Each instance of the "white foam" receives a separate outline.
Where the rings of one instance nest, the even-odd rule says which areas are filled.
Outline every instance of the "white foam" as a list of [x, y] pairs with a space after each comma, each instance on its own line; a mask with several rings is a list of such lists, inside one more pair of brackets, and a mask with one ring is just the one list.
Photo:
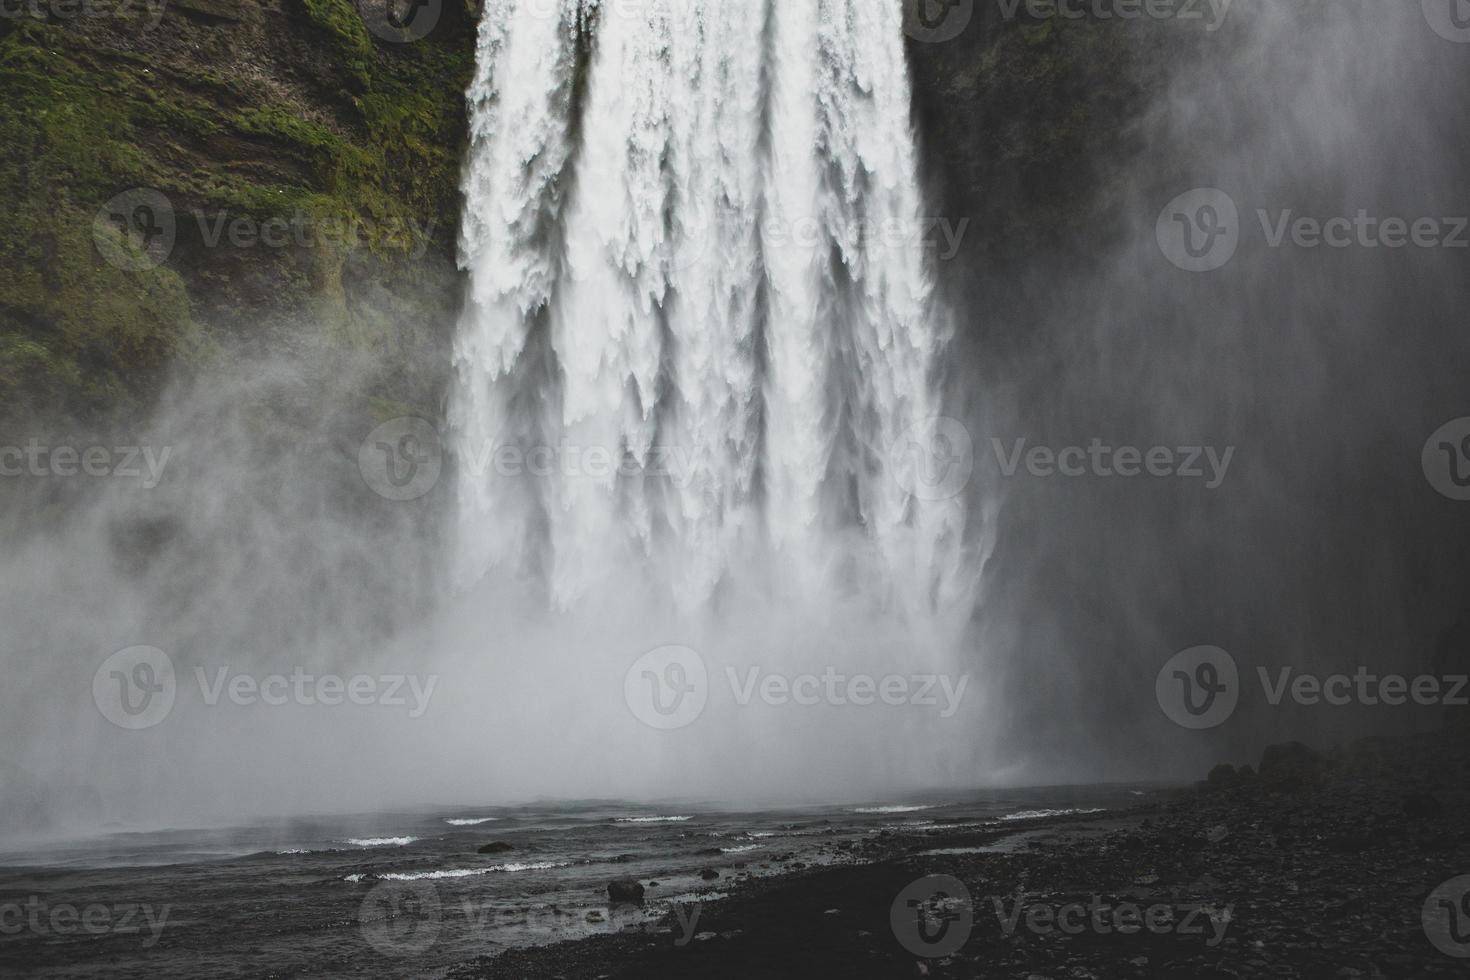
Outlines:
[[478, 818], [446, 818], [445, 823], [452, 826], [475, 826], [490, 822], [496, 821], [500, 818], [494, 817], [480, 817]]
[[891, 805], [884, 806], [856, 808], [853, 812], [861, 814], [889, 814], [915, 812], [932, 809], [932, 806], [924, 805]]
[[657, 823], [675, 823], [688, 821], [693, 818], [689, 816], [652, 816], [648, 817], [629, 817], [615, 818], [614, 823], [642, 824]]
[[[493, 873], [507, 873], [553, 869], [567, 867], [568, 863], [544, 862], [536, 863], [514, 863], [483, 868], [452, 869], [418, 872], [385, 873], [374, 876], [379, 880], [394, 881], [439, 880], [463, 878]], [[360, 873], [346, 876], [344, 880], [350, 882], [359, 882], [365, 879], [366, 875]]]
[[349, 839], [345, 842], [355, 846], [367, 847], [405, 846], [415, 842], [420, 838], [409, 836], [402, 837], [365, 838]]
[[1006, 821], [1033, 820], [1063, 816], [1092, 814], [1105, 812], [1105, 808], [1092, 808], [1088, 809], [1074, 808], [1056, 809], [1025, 810], [1002, 816], [999, 820]]

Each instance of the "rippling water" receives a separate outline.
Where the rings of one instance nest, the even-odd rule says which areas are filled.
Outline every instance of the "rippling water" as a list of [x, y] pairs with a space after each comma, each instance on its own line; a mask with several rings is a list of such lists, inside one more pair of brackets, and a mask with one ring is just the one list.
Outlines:
[[[906, 800], [737, 812], [687, 804], [654, 808], [606, 802], [393, 813], [284, 821], [231, 829], [121, 832], [94, 839], [0, 847], [0, 972], [36, 975], [171, 978], [270, 976], [436, 976], [455, 964], [508, 947], [550, 942], [624, 929], [651, 929], [669, 911], [721, 897], [734, 876], [787, 874], [796, 867], [855, 861], [846, 845], [889, 829], [934, 834], [1069, 810], [1122, 805], [1137, 798], [1126, 788], [1002, 792], [960, 799]], [[645, 906], [609, 906], [606, 885], [619, 877], [650, 883]], [[513, 849], [482, 856], [479, 847], [500, 840]], [[718, 881], [701, 880], [705, 867], [721, 871]]]

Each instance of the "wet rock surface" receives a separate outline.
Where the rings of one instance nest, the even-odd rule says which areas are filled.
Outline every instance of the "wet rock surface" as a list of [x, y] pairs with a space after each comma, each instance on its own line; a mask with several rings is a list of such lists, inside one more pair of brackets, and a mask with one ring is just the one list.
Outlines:
[[[1261, 775], [1235, 769], [1190, 789], [1155, 793], [1130, 810], [1053, 819], [1017, 826], [874, 836], [856, 848], [866, 862], [738, 883], [729, 899], [700, 906], [696, 936], [684, 937], [673, 913], [656, 935], [607, 936], [487, 957], [456, 969], [454, 978], [812, 977], [1123, 978], [1405, 978], [1466, 976], [1466, 963], [1435, 948], [1425, 931], [1425, 899], [1444, 882], [1470, 872], [1470, 823], [1462, 818], [1470, 798], [1470, 738], [1461, 730], [1401, 739], [1372, 739], [1326, 753], [1302, 747], [1276, 747], [1262, 760]], [[903, 901], [927, 875], [958, 880], [963, 894], [927, 904], [923, 932], [904, 923], [920, 912]]]

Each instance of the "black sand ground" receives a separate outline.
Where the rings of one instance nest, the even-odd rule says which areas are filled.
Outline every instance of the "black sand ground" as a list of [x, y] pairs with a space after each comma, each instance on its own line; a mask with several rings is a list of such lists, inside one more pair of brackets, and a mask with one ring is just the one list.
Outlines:
[[[739, 883], [726, 900], [703, 904], [691, 930], [669, 916], [665, 932], [612, 935], [489, 956], [454, 970], [456, 980], [728, 978], [1041, 978], [1377, 978], [1470, 977], [1470, 959], [1455, 958], [1432, 944], [1429, 932], [1453, 927], [1470, 955], [1470, 898], [1453, 908], [1428, 899], [1438, 886], [1470, 872], [1470, 784], [1465, 731], [1399, 739], [1368, 739], [1324, 756], [1295, 745], [1269, 750], [1259, 773], [1222, 768], [1201, 786], [1118, 813], [1064, 818], [1015, 829], [875, 836], [861, 846], [867, 862]], [[908, 908], [908, 897], [931, 898], [940, 889], [951, 899]], [[927, 876], [950, 876], [954, 882], [914, 884]], [[920, 937], [918, 915], [925, 911], [926, 937]]]

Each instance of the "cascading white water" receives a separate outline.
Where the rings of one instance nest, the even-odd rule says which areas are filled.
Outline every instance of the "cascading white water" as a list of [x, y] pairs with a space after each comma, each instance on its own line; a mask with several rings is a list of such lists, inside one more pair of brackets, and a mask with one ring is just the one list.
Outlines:
[[925, 610], [965, 592], [959, 576], [963, 511], [958, 502], [915, 500], [890, 458], [912, 429], [940, 413], [937, 370], [946, 335], [925, 253], [900, 5], [882, 0], [782, 3], [741, 0], [489, 0], [481, 24], [478, 69], [470, 94], [472, 132], [461, 257], [473, 284], [456, 349], [458, 387], [452, 410], [460, 468], [458, 582], [468, 588], [492, 570], [544, 580], [550, 605], [564, 608], [634, 579], [681, 610], [698, 609], [741, 576], [784, 600], [860, 593], [902, 610]]

